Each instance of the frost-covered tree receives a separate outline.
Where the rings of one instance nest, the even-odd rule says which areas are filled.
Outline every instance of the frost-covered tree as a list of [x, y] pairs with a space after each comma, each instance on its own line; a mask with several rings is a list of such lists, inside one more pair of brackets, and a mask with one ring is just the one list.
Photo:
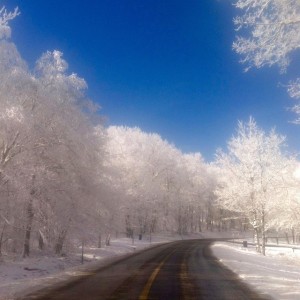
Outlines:
[[134, 231], [142, 234], [146, 232], [151, 234], [154, 230], [175, 231], [181, 234], [201, 230], [201, 223], [205, 208], [204, 204], [213, 190], [213, 186], [209, 184], [210, 175], [207, 171], [207, 167], [199, 153], [185, 155], [180, 151], [156, 134], [142, 132], [139, 128], [134, 128], [111, 126], [108, 130], [108, 141], [109, 165], [115, 169], [116, 175], [112, 177], [116, 187], [125, 192], [124, 201], [122, 205], [126, 228], [129, 236]]
[[113, 126], [108, 129], [109, 142], [108, 145], [108, 151], [110, 155], [110, 165], [114, 167], [118, 176], [114, 176], [115, 185], [125, 191], [126, 195], [126, 201], [123, 205], [127, 233], [130, 235], [133, 230], [142, 233], [153, 230], [156, 225], [161, 221], [161, 212], [160, 205], [164, 198], [163, 193], [165, 189], [166, 182], [165, 178], [171, 174], [176, 161], [171, 155], [176, 155], [177, 150], [166, 142], [161, 139], [157, 134], [146, 134], [137, 128], [117, 127]]
[[[14, 44], [9, 41], [11, 31], [8, 22], [18, 15], [17, 8], [14, 13], [8, 13], [3, 7], [0, 11], [0, 85], [1, 93], [0, 100], [1, 104], [0, 119], [0, 140], [1, 161], [0, 164], [0, 188], [13, 187], [20, 193], [22, 193], [29, 203], [31, 202], [30, 189], [27, 189], [26, 178], [31, 178], [29, 168], [32, 157], [28, 152], [32, 147], [32, 140], [30, 136], [31, 121], [27, 119], [28, 114], [25, 108], [28, 92], [34, 84], [27, 74], [27, 70], [26, 65], [21, 58]], [[10, 213], [13, 208], [10, 202], [3, 201], [1, 207], [2, 219], [5, 225], [10, 225], [13, 219]], [[15, 204], [18, 208], [17, 201], [20, 199], [15, 191], [14, 196]], [[26, 226], [26, 236], [31, 231], [29, 222]], [[26, 241], [23, 247], [27, 247]], [[8, 193], [7, 196], [11, 195], [13, 193]], [[23, 159], [27, 156], [27, 160]]]
[[208, 165], [204, 163], [203, 159], [200, 153], [190, 153], [188, 154], [183, 154], [179, 157], [178, 162], [175, 180], [176, 186], [176, 192], [174, 193], [172, 207], [175, 213], [178, 233], [196, 232], [202, 231], [204, 224], [208, 228], [213, 229], [213, 221], [212, 210], [210, 210], [213, 201], [214, 179], [212, 173], [210, 173]]
[[105, 130], [101, 124], [95, 122], [94, 114], [97, 107], [87, 100], [84, 91], [86, 87], [85, 81], [76, 75], [67, 73], [67, 63], [59, 51], [47, 52], [38, 60], [34, 72], [29, 70], [19, 54], [15, 45], [9, 41], [11, 31], [7, 22], [18, 15], [18, 10], [8, 14], [4, 8], [0, 12], [0, 186], [2, 198], [0, 203], [1, 231], [1, 245], [3, 240], [11, 240], [11, 249], [18, 251], [22, 246], [24, 257], [29, 255], [32, 237], [38, 236], [40, 247], [47, 245], [54, 248], [57, 253], [61, 253], [68, 234], [74, 238], [87, 232], [92, 232], [91, 228], [95, 228], [96, 218], [94, 207], [100, 207], [108, 195], [104, 187], [103, 164], [105, 136]]
[[9, 25], [8, 24], [9, 21], [14, 19], [14, 18], [20, 14], [18, 7], [12, 12], [7, 12], [6, 8], [3, 6], [0, 10], [0, 39], [6, 38], [10, 38], [11, 34], [11, 29]]
[[[267, 134], [257, 126], [254, 120], [250, 118], [249, 122], [245, 124], [240, 121], [237, 133], [228, 143], [228, 149], [227, 153], [220, 151], [217, 155], [217, 164], [220, 169], [219, 173], [220, 179], [216, 190], [216, 194], [218, 198], [218, 204], [224, 209], [238, 213], [242, 216], [247, 218], [252, 226], [255, 233], [255, 237], [258, 251], [265, 254], [265, 233], [270, 228], [272, 219], [277, 217], [279, 203], [283, 204], [286, 199], [286, 193], [288, 188], [286, 179], [290, 171], [290, 159], [283, 154], [282, 149], [285, 138], [272, 131]], [[263, 237], [261, 242], [262, 250], [260, 246], [259, 236]]]
[[[281, 72], [286, 72], [287, 68], [290, 64], [292, 55], [298, 51], [300, 47], [300, 2], [297, 0], [235, 0], [235, 6], [243, 13], [234, 19], [235, 26], [241, 33], [233, 44], [234, 50], [242, 56], [242, 62], [248, 65], [246, 71], [253, 66], [259, 68], [266, 66], [279, 65]], [[300, 99], [300, 79], [298, 78], [288, 84], [288, 92], [292, 98]], [[299, 117], [300, 113], [300, 107], [298, 103], [293, 109]], [[299, 118], [295, 122], [300, 123]]]
[[288, 231], [292, 233], [294, 242], [295, 242], [295, 235], [300, 232], [300, 197], [299, 174], [299, 163], [295, 158], [291, 158], [287, 162], [287, 166], [286, 171], [283, 178], [284, 182], [284, 187], [282, 191], [282, 198], [280, 199], [277, 198], [276, 209], [274, 213], [274, 216], [271, 221], [271, 225], [279, 231], [284, 231], [287, 235]]

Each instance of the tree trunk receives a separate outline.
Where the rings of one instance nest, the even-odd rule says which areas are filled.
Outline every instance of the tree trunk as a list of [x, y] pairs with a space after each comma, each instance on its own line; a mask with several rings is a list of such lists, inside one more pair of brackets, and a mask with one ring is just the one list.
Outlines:
[[26, 211], [26, 218], [25, 235], [23, 249], [23, 258], [28, 257], [30, 253], [30, 241], [32, 226], [34, 214], [33, 207], [33, 197], [36, 191], [35, 191], [34, 187], [35, 175], [32, 175], [32, 185], [30, 193], [30, 197], [28, 203]]
[[110, 240], [111, 236], [109, 232], [106, 237], [106, 244], [105, 242], [106, 246], [110, 246]]
[[40, 231], [39, 230], [38, 239], [39, 249], [42, 250], [44, 249], [44, 240], [42, 235]]
[[63, 229], [65, 230], [62, 230], [59, 234], [57, 241], [55, 245], [55, 254], [60, 255], [62, 252], [63, 247], [64, 243], [67, 233], [67, 229]]
[[292, 236], [293, 244], [295, 244], [295, 231], [293, 227], [292, 229]]
[[4, 222], [1, 232], [0, 239], [0, 259], [1, 261], [2, 253], [3, 239], [6, 226], [6, 223]]
[[28, 203], [28, 205], [26, 211], [26, 220], [25, 235], [23, 249], [23, 258], [28, 257], [30, 253], [30, 241], [32, 226], [34, 214], [33, 209], [33, 199], [31, 198]]
[[198, 228], [199, 232], [202, 232], [202, 226], [201, 219], [199, 216], [198, 224]]
[[98, 248], [101, 248], [102, 246], [102, 241], [101, 238], [102, 240], [101, 233], [99, 233], [98, 240]]
[[127, 237], [130, 237], [128, 238], [132, 237], [133, 231], [132, 226], [131, 228], [130, 215], [126, 215], [125, 221], [126, 227], [126, 233]]
[[289, 237], [288, 238], [288, 233], [286, 231], [285, 234], [287, 244], [290, 244]]
[[259, 230], [258, 228], [254, 228], [254, 238], [256, 246], [256, 251], [260, 253], [261, 253], [260, 241], [259, 236]]
[[261, 230], [262, 236], [262, 247], [261, 252], [265, 257], [265, 247], [266, 241], [265, 230], [263, 229]]
[[81, 264], [85, 263], [84, 262], [84, 240], [82, 240], [82, 247], [81, 251], [82, 249], [81, 258]]
[[202, 232], [202, 211], [200, 210], [198, 210], [198, 231], [201, 232]]
[[265, 257], [265, 244], [266, 240], [265, 231], [265, 215], [263, 211], [262, 216], [261, 232], [262, 238], [262, 253]]

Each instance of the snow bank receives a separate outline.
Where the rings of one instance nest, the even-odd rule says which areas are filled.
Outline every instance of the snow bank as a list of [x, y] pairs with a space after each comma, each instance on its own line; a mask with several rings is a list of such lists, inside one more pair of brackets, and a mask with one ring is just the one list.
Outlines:
[[275, 299], [285, 300], [286, 299], [300, 299], [300, 250], [293, 250], [290, 248], [277, 247], [271, 248], [266, 248], [266, 256], [256, 253], [254, 246], [248, 246], [248, 248], [242, 248], [241, 245], [222, 242], [218, 242], [212, 246], [213, 254], [226, 266], [239, 275], [239, 277], [261, 293], [269, 295]]

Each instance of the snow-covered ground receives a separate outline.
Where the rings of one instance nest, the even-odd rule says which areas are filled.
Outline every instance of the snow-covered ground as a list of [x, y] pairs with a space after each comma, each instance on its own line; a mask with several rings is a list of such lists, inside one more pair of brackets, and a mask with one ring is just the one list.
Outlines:
[[256, 253], [254, 246], [248, 246], [247, 248], [243, 248], [240, 244], [236, 244], [221, 242], [213, 244], [212, 248], [214, 255], [218, 257], [223, 264], [233, 271], [238, 274], [240, 278], [262, 294], [268, 295], [275, 299], [285, 300], [286, 299], [300, 299], [300, 250], [297, 249], [293, 251], [291, 248], [277, 247], [266, 247], [266, 256]]
[[[41, 288], [45, 288], [55, 283], [86, 274], [95, 268], [122, 255], [128, 254], [144, 248], [154, 246], [160, 243], [181, 239], [178, 235], [153, 236], [151, 243], [147, 237], [140, 241], [136, 239], [132, 246], [132, 240], [127, 238], [120, 238], [112, 240], [110, 246], [101, 248], [85, 247], [84, 252], [85, 263], [81, 265], [81, 247], [77, 252], [65, 257], [42, 256], [37, 253], [32, 253], [32, 257], [25, 259], [15, 259], [11, 261], [0, 262], [0, 300], [13, 300], [16, 296], [25, 294]], [[244, 280], [262, 293], [270, 295], [275, 299], [300, 299], [300, 250], [293, 251], [291, 248], [267, 248], [267, 256], [265, 257], [256, 253], [254, 247], [248, 244], [248, 248], [244, 248], [239, 244], [235, 244], [222, 242], [218, 242], [212, 246], [213, 252], [220, 260], [224, 264], [238, 274], [242, 280]], [[209, 233], [185, 236], [184, 238], [205, 238], [232, 237], [233, 234], [213, 232]]]
[[[8, 261], [0, 262], [0, 300], [10, 300], [14, 299], [19, 295], [23, 295], [38, 289], [44, 288], [58, 282], [70, 279], [70, 277], [81, 276], [109, 261], [123, 255], [129, 254], [141, 249], [157, 245], [157, 244], [182, 239], [177, 235], [158, 235], [152, 237], [150, 244], [149, 237], [144, 237], [141, 241], [135, 238], [133, 246], [131, 239], [127, 238], [111, 239], [111, 245], [103, 248], [87, 247], [84, 248], [84, 265], [81, 264], [81, 246], [76, 252], [65, 257], [55, 257], [52, 255], [47, 256], [32, 252], [31, 258], [21, 259], [21, 258]], [[186, 236], [183, 238], [200, 238], [199, 234]]]

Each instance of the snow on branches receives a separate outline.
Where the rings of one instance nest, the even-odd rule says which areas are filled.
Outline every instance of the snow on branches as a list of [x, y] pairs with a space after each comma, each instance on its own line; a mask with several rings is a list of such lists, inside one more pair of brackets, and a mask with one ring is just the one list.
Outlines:
[[[234, 19], [236, 30], [241, 32], [241, 36], [237, 36], [236, 40], [233, 44], [233, 49], [242, 57], [241, 62], [246, 64], [246, 71], [253, 67], [260, 68], [266, 66], [278, 65], [281, 72], [286, 72], [288, 67], [291, 62], [291, 55], [300, 48], [300, 0], [237, 0], [234, 6], [242, 10], [242, 14]], [[290, 96], [296, 99], [300, 99], [300, 83], [299, 78], [288, 83], [288, 91]], [[300, 113], [299, 106], [297, 105], [292, 109], [299, 117]], [[300, 123], [300, 119], [296, 119], [295, 123]]]
[[218, 198], [218, 204], [223, 208], [240, 214], [247, 218], [256, 233], [258, 250], [260, 247], [259, 236], [262, 236], [262, 251], [264, 254], [264, 238], [266, 231], [272, 227], [279, 228], [283, 221], [290, 222], [292, 218], [289, 212], [290, 204], [295, 195], [299, 190], [295, 191], [296, 184], [293, 174], [296, 167], [296, 161], [291, 157], [286, 156], [282, 150], [284, 143], [284, 138], [273, 131], [267, 134], [257, 126], [254, 120], [251, 117], [248, 123], [239, 123], [237, 135], [232, 138], [228, 143], [228, 153], [220, 152], [217, 157], [217, 164], [219, 167], [219, 184], [216, 190], [216, 194]]
[[285, 71], [290, 62], [290, 54], [295, 50], [300, 48], [300, 2], [297, 0], [240, 0], [236, 2], [236, 7], [243, 10], [244, 14], [235, 18], [234, 21], [237, 30], [246, 29], [246, 33], [247, 37], [237, 37], [237, 40], [232, 44], [235, 51], [243, 56], [242, 62], [248, 64], [248, 68], [252, 66], [259, 68], [266, 65], [270, 66], [274, 64], [279, 64], [281, 71]]
[[35, 69], [37, 74], [43, 82], [45, 86], [48, 86], [51, 90], [52, 93], [54, 86], [58, 87], [59, 86], [62, 91], [68, 91], [68, 93], [72, 92], [74, 98], [80, 97], [82, 94], [81, 92], [87, 88], [87, 84], [85, 80], [79, 77], [74, 73], [67, 75], [66, 72], [68, 68], [68, 64], [62, 57], [63, 53], [57, 50], [51, 51], [47, 51], [37, 60]]
[[6, 8], [3, 6], [0, 10], [0, 39], [7, 38], [9, 38], [11, 35], [11, 30], [9, 26], [8, 25], [9, 21], [13, 19], [20, 14], [18, 7], [15, 8], [13, 12], [7, 12]]
[[209, 210], [209, 222], [213, 225], [213, 218], [211, 201], [214, 182], [200, 154], [183, 155], [180, 151], [156, 134], [147, 134], [136, 128], [111, 127], [107, 129], [103, 125], [100, 116], [94, 118], [98, 107], [85, 96], [86, 81], [73, 73], [68, 74], [68, 65], [63, 57], [63, 53], [57, 50], [46, 52], [37, 60], [34, 71], [30, 69], [23, 60], [14, 43], [5, 39], [10, 35], [9, 21], [19, 14], [18, 8], [10, 14], [3, 8], [0, 14], [0, 27], [2, 40], [0, 40], [0, 191], [3, 201], [0, 201], [0, 210], [3, 217], [0, 221], [0, 229], [3, 238], [0, 242], [0, 251], [5, 248], [6, 253], [23, 249], [23, 257], [30, 255], [31, 248], [38, 246], [40, 250], [51, 248], [57, 254], [61, 254], [69, 242], [73, 244], [80, 239], [101, 239], [102, 234], [108, 234], [120, 230], [129, 235], [151, 233], [159, 229], [177, 231], [181, 234], [201, 229], [205, 214]]

